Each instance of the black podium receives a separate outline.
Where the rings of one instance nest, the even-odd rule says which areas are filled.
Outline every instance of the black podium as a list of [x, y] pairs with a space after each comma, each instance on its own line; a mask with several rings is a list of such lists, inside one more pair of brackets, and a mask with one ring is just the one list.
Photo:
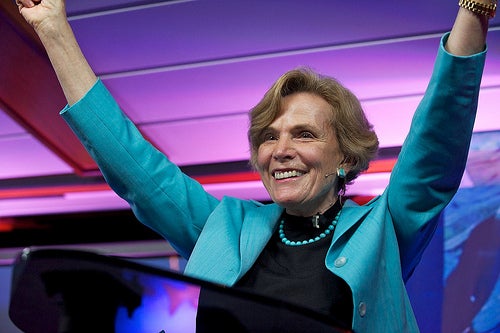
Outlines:
[[[12, 322], [25, 333], [70, 333], [91, 332], [95, 333], [132, 332], [172, 333], [209, 332], [329, 332], [350, 332], [337, 327], [332, 318], [289, 304], [273, 299], [187, 277], [178, 273], [140, 264], [132, 261], [87, 251], [52, 249], [28, 249], [22, 250], [14, 265], [9, 313]], [[217, 303], [199, 306], [197, 300], [200, 290], [216, 295]], [[151, 320], [140, 316], [152, 315], [159, 324], [153, 328], [150, 324]], [[147, 305], [152, 305], [164, 312], [156, 314]], [[196, 313], [199, 317], [196, 329], [195, 321]], [[174, 326], [176, 320], [185, 322]], [[195, 314], [184, 316], [190, 311]]]

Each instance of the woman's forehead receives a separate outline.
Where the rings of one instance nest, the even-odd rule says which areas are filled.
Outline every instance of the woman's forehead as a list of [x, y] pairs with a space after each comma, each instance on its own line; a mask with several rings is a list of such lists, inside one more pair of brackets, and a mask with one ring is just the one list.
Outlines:
[[303, 118], [311, 120], [317, 119], [322, 122], [331, 120], [333, 116], [332, 107], [327, 101], [320, 96], [310, 93], [294, 93], [296, 94], [289, 95], [283, 98], [281, 103], [279, 112], [276, 115], [274, 121], [281, 118], [297, 118], [298, 121]]

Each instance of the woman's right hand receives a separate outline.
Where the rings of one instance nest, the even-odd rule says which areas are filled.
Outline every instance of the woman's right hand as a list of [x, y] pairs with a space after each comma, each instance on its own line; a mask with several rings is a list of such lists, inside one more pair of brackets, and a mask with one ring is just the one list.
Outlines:
[[44, 34], [45, 35], [50, 35], [57, 32], [60, 28], [62, 24], [66, 24], [67, 21], [64, 0], [15, 0], [20, 12], [23, 17], [34, 29], [38, 35]]
[[69, 105], [76, 103], [96, 82], [96, 76], [87, 62], [76, 40], [71, 27], [67, 19], [64, 0], [16, 0], [20, 13], [23, 17], [33, 28], [38, 35], [48, 55], [59, 81]]

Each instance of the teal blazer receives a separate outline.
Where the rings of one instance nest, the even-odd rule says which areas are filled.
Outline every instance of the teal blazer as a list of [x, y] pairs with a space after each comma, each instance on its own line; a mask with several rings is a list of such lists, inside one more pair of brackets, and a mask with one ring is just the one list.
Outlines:
[[[418, 332], [418, 327], [405, 289], [405, 283], [420, 260], [423, 252], [435, 230], [439, 215], [458, 189], [465, 166], [477, 105], [478, 95], [486, 51], [469, 57], [454, 57], [444, 50], [445, 35], [439, 49], [434, 71], [425, 95], [414, 116], [409, 134], [405, 141], [386, 190], [367, 204], [360, 206], [351, 201], [346, 202], [325, 260], [326, 267], [334, 274], [345, 280], [352, 290], [354, 308], [352, 327], [357, 332]], [[77, 103], [62, 110], [62, 115], [98, 164], [105, 178], [116, 193], [127, 201], [139, 220], [166, 238], [182, 256], [189, 260], [184, 274], [225, 285], [231, 286], [246, 273], [256, 260], [275, 230], [282, 208], [277, 205], [226, 197], [220, 200], [207, 193], [199, 183], [184, 174], [160, 152], [145, 140], [134, 125], [123, 113], [102, 82], [98, 80], [93, 88]]]

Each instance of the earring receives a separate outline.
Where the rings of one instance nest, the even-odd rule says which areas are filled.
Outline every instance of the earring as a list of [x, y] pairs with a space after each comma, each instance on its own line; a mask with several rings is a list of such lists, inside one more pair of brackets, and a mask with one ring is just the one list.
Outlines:
[[337, 176], [342, 179], [344, 179], [346, 175], [345, 170], [344, 168], [340, 167], [338, 167], [337, 170]]

